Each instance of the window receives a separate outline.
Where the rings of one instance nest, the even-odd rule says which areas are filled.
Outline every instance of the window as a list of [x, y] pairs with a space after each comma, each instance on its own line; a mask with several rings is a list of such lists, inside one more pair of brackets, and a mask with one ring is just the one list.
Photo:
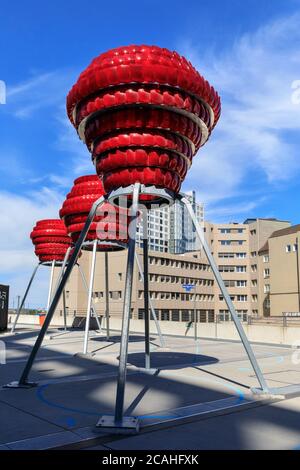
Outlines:
[[182, 321], [186, 321], [184, 322], [190, 321], [190, 311], [188, 310], [182, 310]]
[[245, 280], [237, 280], [236, 282], [236, 286], [239, 287], [246, 287], [247, 285], [247, 281]]
[[257, 302], [258, 298], [259, 297], [255, 294], [256, 295], [252, 295], [252, 302]]
[[118, 300], [122, 298], [122, 292], [120, 291], [110, 291], [109, 293], [110, 299], [114, 300]]
[[251, 257], [253, 258], [257, 256], [257, 252], [256, 251], [252, 251], [251, 253]]
[[247, 254], [245, 253], [236, 253], [236, 258], [242, 259], [240, 258], [246, 258]]
[[298, 246], [299, 245], [295, 244], [293, 246], [293, 251], [296, 252], [298, 251]]
[[122, 273], [118, 273], [118, 280], [122, 281]]
[[236, 272], [246, 272], [246, 266], [236, 266]]
[[237, 301], [240, 302], [246, 302], [247, 300], [247, 295], [237, 295]]
[[170, 313], [169, 315], [169, 310], [164, 310], [164, 308], [161, 312], [161, 321], [169, 321]]
[[269, 293], [270, 291], [270, 286], [271, 285], [267, 284], [265, 285], [264, 286], [264, 293]]
[[268, 278], [270, 275], [270, 270], [271, 269], [267, 268], [265, 269], [264, 270], [264, 278]]
[[287, 253], [291, 252], [291, 245], [286, 245], [286, 251]]
[[173, 322], [174, 321], [178, 321], [180, 320], [179, 311], [180, 310], [172, 310], [171, 317]]
[[251, 236], [256, 235], [256, 229], [254, 229], [250, 231], [250, 234], [253, 235]]
[[219, 254], [219, 258], [234, 258], [234, 253], [226, 252], [220, 252]]
[[138, 319], [144, 319], [144, 310], [142, 309], [138, 309]]
[[258, 265], [254, 264], [252, 265], [251, 266], [251, 271], [253, 272], [257, 272], [257, 266]]
[[263, 261], [264, 263], [268, 263], [269, 261], [269, 255], [264, 255], [263, 257]]

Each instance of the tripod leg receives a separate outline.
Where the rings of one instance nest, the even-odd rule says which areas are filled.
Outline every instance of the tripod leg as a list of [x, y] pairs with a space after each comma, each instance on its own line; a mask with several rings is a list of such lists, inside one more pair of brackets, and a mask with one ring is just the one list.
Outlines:
[[[156, 326], [158, 336], [159, 336], [160, 345], [161, 347], [165, 347], [165, 343], [161, 330], [158, 319], [157, 318], [153, 304], [153, 303], [150, 297], [149, 298], [149, 302], [151, 314]], [[140, 272], [141, 278], [144, 283], [144, 275], [140, 261], [138, 254], [136, 252], [135, 256], [139, 272]]]
[[83, 354], [87, 354], [88, 350], [88, 343], [89, 331], [90, 323], [91, 311], [91, 307], [93, 292], [94, 281], [95, 269], [96, 262], [97, 244], [97, 238], [93, 243], [93, 248], [92, 257], [91, 268], [89, 285], [88, 298], [85, 329], [84, 343], [83, 350]]
[[51, 266], [51, 270], [49, 286], [48, 296], [47, 303], [47, 309], [46, 307], [47, 312], [48, 312], [51, 299], [52, 290], [53, 284], [54, 271], [55, 265], [55, 260], [53, 260]]
[[150, 328], [149, 305], [149, 287], [148, 264], [148, 225], [147, 212], [145, 209], [143, 212], [143, 256], [144, 278], [144, 310], [145, 332], [145, 368], [150, 370]]
[[198, 236], [215, 277], [216, 280], [230, 312], [241, 340], [246, 351], [259, 383], [263, 391], [268, 392], [269, 390], [267, 384], [253, 352], [252, 348], [244, 331], [235, 309], [219, 271], [205, 238], [203, 230], [197, 219], [190, 202], [186, 199], [182, 198], [182, 203], [184, 203], [194, 225]]
[[[91, 307], [92, 311], [97, 323], [98, 328], [101, 334], [102, 329], [100, 320], [96, 310], [96, 308], [92, 298]], [[84, 273], [81, 268], [80, 264], [79, 263], [78, 266], [79, 271], [82, 281], [84, 287], [88, 295], [89, 290], [88, 287], [86, 279]]]
[[17, 313], [12, 327], [11, 329], [11, 333], [14, 333], [18, 320], [22, 310], [23, 306], [25, 302], [32, 283], [34, 279], [38, 269], [41, 263], [38, 263], [36, 267], [34, 269], [28, 284], [24, 295], [23, 297]]
[[65, 287], [66, 283], [79, 255], [81, 248], [96, 212], [98, 206], [104, 202], [105, 198], [103, 196], [94, 202], [86, 221], [83, 229], [75, 246], [71, 257], [57, 289], [54, 295], [43, 325], [40, 331], [20, 378], [18, 382], [15, 382], [7, 386], [14, 387], [25, 387], [29, 385], [27, 380], [37, 354], [42, 343], [47, 330], [55, 311], [63, 290]]
[[63, 290], [63, 309], [64, 325], [64, 331], [67, 331], [67, 322], [66, 305], [66, 301], [65, 290]]
[[110, 320], [109, 315], [110, 317], [109, 310], [109, 273], [108, 258], [108, 254], [109, 253], [105, 252], [105, 312], [106, 324], [106, 328], [107, 342], [110, 338], [110, 326], [109, 322]]
[[133, 281], [134, 263], [136, 239], [136, 232], [138, 209], [138, 205], [140, 188], [140, 184], [134, 184], [132, 208], [131, 206], [130, 230], [128, 246], [128, 254], [126, 276], [124, 298], [123, 312], [122, 329], [120, 349], [119, 364], [118, 379], [114, 421], [116, 425], [122, 425], [123, 419], [124, 397], [126, 381], [126, 373], [128, 349], [128, 343], [131, 308], [131, 301]]

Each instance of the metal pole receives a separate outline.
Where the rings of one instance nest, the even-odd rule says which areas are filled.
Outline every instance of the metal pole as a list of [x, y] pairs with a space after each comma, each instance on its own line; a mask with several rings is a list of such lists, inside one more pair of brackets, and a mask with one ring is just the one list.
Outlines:
[[114, 421], [116, 425], [122, 425], [123, 418], [124, 398], [126, 379], [126, 372], [128, 349], [128, 343], [131, 308], [131, 302], [133, 279], [135, 253], [137, 220], [139, 195], [140, 189], [140, 183], [135, 183], [133, 191], [133, 198], [131, 210], [130, 225], [130, 230], [128, 246], [128, 254], [124, 298], [123, 313], [120, 349], [119, 364], [117, 390]]
[[66, 301], [65, 290], [63, 290], [63, 309], [64, 325], [64, 331], [67, 331], [67, 324], [66, 307]]
[[49, 289], [47, 303], [47, 309], [46, 307], [47, 312], [48, 312], [51, 299], [52, 288], [53, 284], [53, 280], [55, 264], [55, 260], [53, 260], [51, 266], [51, 272], [50, 276]]
[[[157, 331], [157, 333], [159, 337], [160, 345], [161, 347], [165, 347], [165, 343], [164, 338], [162, 334], [158, 319], [157, 318], [154, 307], [153, 303], [150, 297], [149, 298], [149, 303], [152, 317], [155, 323]], [[144, 283], [144, 275], [140, 261], [138, 254], [136, 252], [135, 256], [137, 264], [141, 277], [141, 278]]]
[[148, 263], [148, 227], [147, 210], [145, 209], [142, 216], [143, 218], [143, 257], [144, 279], [144, 311], [145, 333], [145, 368], [150, 370], [150, 332], [149, 301], [149, 286]]
[[216, 264], [205, 238], [203, 230], [197, 219], [192, 207], [189, 201], [184, 196], [181, 200], [186, 207], [194, 225], [198, 236], [213, 272], [216, 280], [232, 317], [241, 340], [246, 351], [254, 371], [263, 391], [267, 392], [269, 391], [268, 387], [249, 342], [236, 312], [234, 306], [228, 293], [223, 280], [219, 272]]
[[26, 386], [29, 373], [30, 373], [33, 363], [41, 345], [58, 303], [69, 276], [78, 258], [81, 248], [96, 212], [98, 206], [106, 200], [102, 195], [93, 205], [86, 220], [84, 227], [75, 246], [66, 269], [63, 275], [59, 285], [55, 293], [45, 320], [34, 345], [18, 383], [11, 384], [12, 387], [17, 386]]
[[54, 292], [56, 291], [61, 280], [69, 257], [70, 252], [72, 248], [70, 245], [67, 250], [65, 254], [65, 256], [62, 264], [60, 273], [57, 280], [55, 287], [55, 291]]
[[108, 254], [109, 253], [105, 252], [105, 310], [106, 326], [106, 330], [107, 340], [109, 340], [110, 336], [110, 326], [109, 321], [110, 323], [109, 302], [109, 271], [108, 258]]
[[[99, 331], [101, 332], [102, 329], [100, 320], [99, 319], [94, 302], [92, 297], [91, 304], [91, 308], [94, 316], [96, 320]], [[81, 268], [80, 264], [78, 263], [77, 265], [80, 273], [83, 284], [87, 294], [88, 295], [89, 290], [88, 286], [84, 273]]]
[[[37, 271], [41, 263], [38, 263], [36, 267], [34, 269], [28, 284], [20, 305], [17, 312], [13, 325], [11, 329], [11, 333], [14, 333], [15, 329], [17, 323], [22, 310], [24, 304], [26, 299], [32, 283], [35, 277]], [[19, 300], [18, 298], [18, 302], [19, 304]]]
[[96, 260], [97, 246], [97, 238], [93, 243], [92, 259], [91, 264], [90, 279], [89, 284], [88, 299], [86, 316], [85, 333], [84, 339], [83, 354], [87, 354], [88, 350], [88, 343], [89, 331], [90, 323], [91, 311], [91, 307], [93, 292], [94, 281], [95, 271]]

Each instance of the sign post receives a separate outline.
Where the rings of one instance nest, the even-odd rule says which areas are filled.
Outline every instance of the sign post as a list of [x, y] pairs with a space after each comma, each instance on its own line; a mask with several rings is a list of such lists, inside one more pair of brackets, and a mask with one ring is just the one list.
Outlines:
[[[196, 304], [196, 298], [194, 301], [194, 338], [197, 343], [197, 321]], [[192, 291], [196, 286], [197, 285], [191, 284], [182, 284], [182, 286], [184, 289], [186, 293], [191, 293]]]

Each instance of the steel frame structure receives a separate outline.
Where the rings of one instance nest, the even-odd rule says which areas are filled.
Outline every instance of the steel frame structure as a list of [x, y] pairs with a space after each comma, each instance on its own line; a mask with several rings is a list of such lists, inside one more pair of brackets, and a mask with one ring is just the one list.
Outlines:
[[[124, 297], [122, 324], [116, 399], [114, 416], [102, 416], [96, 426], [106, 428], [115, 433], [138, 432], [139, 428], [138, 417], [124, 416], [124, 404], [126, 380], [129, 333], [134, 264], [136, 253], [136, 232], [139, 209], [139, 202], [149, 206], [147, 196], [153, 197], [151, 203], [172, 203], [178, 200], [184, 204], [190, 216], [203, 249], [231, 315], [233, 321], [261, 388], [253, 390], [270, 395], [270, 391], [234, 307], [214, 259], [205, 238], [203, 230], [196, 217], [191, 203], [181, 194], [174, 194], [168, 190], [145, 186], [138, 183], [130, 186], [113, 191], [106, 197], [102, 196], [93, 204], [82, 231], [52, 299], [47, 316], [38, 336], [19, 380], [8, 385], [5, 387], [24, 388], [34, 385], [27, 380], [37, 354], [54, 313], [55, 309], [62, 294], [69, 276], [76, 262], [97, 208], [106, 201], [118, 205], [120, 200], [124, 197], [129, 197], [132, 202], [130, 209], [130, 233], [128, 245], [128, 253]], [[145, 368], [150, 367], [149, 329], [148, 260], [148, 245], [144, 238], [144, 278], [145, 300]], [[146, 221], [144, 217], [144, 235], [147, 239]]]
[[[70, 247], [66, 253], [66, 254], [63, 262], [54, 260], [50, 262], [39, 262], [35, 267], [28, 283], [23, 297], [9, 334], [17, 333], [16, 328], [23, 307], [29, 292], [38, 270], [39, 266], [51, 266], [51, 270], [49, 282], [48, 296], [47, 301], [47, 306], [46, 310], [48, 312], [51, 299], [51, 295], [53, 290], [53, 286], [54, 270], [55, 267], [61, 267], [61, 272], [56, 284], [54, 291], [56, 290], [61, 278], [65, 268], [69, 254]], [[65, 300], [65, 292], [64, 289], [62, 294], [63, 302], [63, 310], [64, 324], [63, 328], [65, 333], [67, 330], [67, 322]], [[82, 282], [85, 289], [88, 295], [88, 287], [86, 279], [84, 274], [79, 263], [76, 263], [77, 267], [78, 267]], [[94, 303], [92, 301], [91, 310], [96, 319], [98, 328], [101, 332], [101, 325], [95, 309]], [[62, 332], [57, 334], [54, 334], [49, 337], [50, 340]]]

